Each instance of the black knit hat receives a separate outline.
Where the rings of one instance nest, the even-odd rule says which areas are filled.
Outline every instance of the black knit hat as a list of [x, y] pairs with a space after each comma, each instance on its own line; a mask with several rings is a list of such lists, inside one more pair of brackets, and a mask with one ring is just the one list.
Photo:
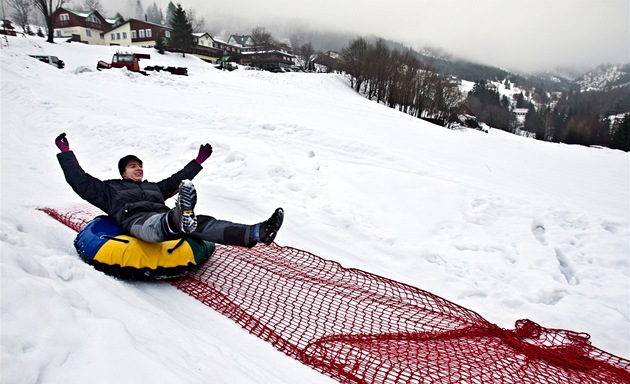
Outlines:
[[120, 159], [118, 163], [118, 167], [120, 175], [122, 176], [125, 171], [127, 164], [132, 161], [136, 161], [137, 162], [142, 166], [142, 161], [137, 157], [133, 155], [127, 155]]

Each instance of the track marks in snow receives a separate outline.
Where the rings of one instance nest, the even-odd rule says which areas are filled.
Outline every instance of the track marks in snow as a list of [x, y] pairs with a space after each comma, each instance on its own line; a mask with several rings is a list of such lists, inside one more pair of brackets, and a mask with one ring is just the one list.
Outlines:
[[[565, 247], [558, 246], [553, 247], [555, 256], [557, 260], [559, 270], [569, 285], [575, 285], [579, 284], [579, 279], [576, 275], [576, 269], [573, 264], [570, 254], [566, 254], [563, 248], [567, 248]], [[534, 237], [543, 247], [547, 247], [550, 244], [546, 237], [546, 230], [544, 224], [535, 220], [532, 224], [532, 233]], [[550, 302], [555, 303], [560, 300], [550, 299], [552, 300], [544, 300], [545, 303]], [[576, 240], [570, 240], [568, 244], [575, 244]]]
[[575, 285], [579, 284], [579, 279], [576, 274], [576, 270], [571, 260], [568, 256], [564, 254], [562, 250], [558, 248], [555, 248], [555, 252], [557, 260], [559, 265], [559, 269], [562, 274], [565, 278], [567, 283], [570, 285]]
[[[531, 227], [533, 236], [544, 249], [551, 249], [556, 262], [556, 268], [560, 275], [567, 284], [573, 286], [580, 284], [582, 273], [595, 263], [610, 263], [612, 268], [620, 264], [620, 255], [611, 255], [607, 254], [610, 242], [616, 242], [623, 247], [624, 237], [627, 239], [627, 229], [622, 228], [621, 224], [611, 221], [599, 222], [582, 214], [558, 210], [551, 210], [534, 219]], [[624, 248], [628, 249], [627, 243]]]
[[[603, 294], [596, 291], [617, 290], [621, 292], [628, 292], [628, 283], [618, 283], [615, 287], [606, 285], [605, 281], [624, 282], [619, 274], [629, 275], [628, 227], [623, 218], [601, 221], [580, 211], [538, 206], [530, 202], [474, 193], [463, 198], [462, 218], [444, 222], [434, 222], [436, 226], [424, 247], [423, 258], [429, 268], [445, 269], [453, 277], [444, 282], [459, 284], [461, 288], [457, 298], [466, 302], [470, 300], [478, 304], [487, 298], [500, 301], [515, 311], [526, 311], [529, 304], [540, 304], [570, 308], [578, 300], [584, 302]], [[523, 272], [515, 277], [512, 271], [514, 267]], [[443, 244], [450, 244], [451, 252], [445, 252]], [[432, 250], [441, 246], [444, 251], [436, 252]], [[625, 253], [619, 254], [618, 249], [626, 249]], [[593, 275], [593, 270], [603, 271]], [[568, 297], [573, 298], [568, 302], [564, 301]]]
[[546, 231], [544, 226], [541, 222], [533, 221], [531, 229], [535, 239], [542, 245], [545, 246], [547, 245], [547, 241], [545, 238], [545, 233]]

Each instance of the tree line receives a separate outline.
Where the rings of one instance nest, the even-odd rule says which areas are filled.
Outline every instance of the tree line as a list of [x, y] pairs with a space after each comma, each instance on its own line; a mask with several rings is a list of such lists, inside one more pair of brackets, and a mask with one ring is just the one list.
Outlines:
[[[582, 92], [578, 89], [571, 89], [558, 100], [551, 100], [548, 94], [542, 86], [537, 86], [531, 97], [538, 100], [537, 106], [531, 101], [526, 101], [522, 93], [516, 96], [516, 100], [511, 101], [505, 95], [501, 96], [497, 90], [486, 81], [477, 81], [467, 96], [466, 103], [470, 110], [476, 115], [477, 119], [493, 127], [514, 133], [521, 129], [531, 133], [539, 140], [591, 146], [602, 146], [630, 151], [630, 114], [624, 113], [630, 104], [628, 86], [604, 92]], [[518, 124], [513, 113], [513, 108], [524, 108], [528, 110], [522, 127]]]
[[[534, 85], [520, 76], [514, 76], [515, 86], [526, 87], [530, 100], [536, 100], [536, 104], [526, 100], [522, 93], [512, 100], [501, 94], [486, 80], [477, 81], [468, 95], [462, 95], [456, 81], [419, 59], [417, 53], [411, 50], [391, 49], [382, 38], [370, 43], [364, 38], [357, 38], [342, 50], [344, 60], [341, 68], [350, 78], [350, 85], [368, 98], [414, 116], [422, 118], [447, 126], [453, 121], [460, 105], [465, 104], [478, 120], [492, 127], [515, 133], [521, 130], [528, 131], [540, 140], [590, 146], [601, 146], [630, 151], [630, 98], [627, 86], [604, 91], [581, 92], [577, 85], [564, 92], [561, 98], [553, 101], [543, 84]], [[519, 125], [514, 113], [514, 108], [524, 108], [528, 109], [523, 126]], [[509, 87], [508, 77], [504, 76], [505, 84]]]
[[384, 39], [378, 39], [374, 42], [370, 42], [361, 37], [351, 41], [347, 47], [342, 50], [343, 58], [342, 70], [350, 77], [351, 86], [358, 92], [365, 94], [368, 98], [411, 115], [437, 122], [445, 126], [455, 113], [463, 100], [463, 96], [460, 91], [457, 83], [451, 77], [442, 75], [429, 66], [421, 62], [411, 50], [402, 52], [397, 49], [390, 49]]

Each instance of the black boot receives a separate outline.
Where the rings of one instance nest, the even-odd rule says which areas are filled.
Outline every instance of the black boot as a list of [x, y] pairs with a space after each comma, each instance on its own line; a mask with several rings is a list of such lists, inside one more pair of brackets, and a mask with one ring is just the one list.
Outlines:
[[283, 222], [284, 212], [282, 208], [277, 208], [271, 217], [266, 221], [261, 223], [260, 226], [259, 238], [261, 242], [267, 245], [272, 244]]
[[178, 236], [181, 232], [181, 228], [180, 224], [181, 220], [181, 214], [179, 214], [179, 219], [175, 218], [181, 210], [176, 207], [171, 209], [164, 217], [163, 222], [163, 228], [167, 234], [171, 237]]

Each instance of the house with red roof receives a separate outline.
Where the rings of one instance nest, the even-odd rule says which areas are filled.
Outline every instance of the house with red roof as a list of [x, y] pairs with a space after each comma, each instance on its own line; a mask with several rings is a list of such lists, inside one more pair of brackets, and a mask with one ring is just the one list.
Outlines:
[[57, 38], [68, 38], [72, 40], [89, 44], [105, 45], [105, 38], [103, 32], [112, 28], [124, 21], [121, 17], [110, 19], [104, 17], [97, 10], [83, 11], [78, 11], [60, 7], [54, 14], [54, 36]]

